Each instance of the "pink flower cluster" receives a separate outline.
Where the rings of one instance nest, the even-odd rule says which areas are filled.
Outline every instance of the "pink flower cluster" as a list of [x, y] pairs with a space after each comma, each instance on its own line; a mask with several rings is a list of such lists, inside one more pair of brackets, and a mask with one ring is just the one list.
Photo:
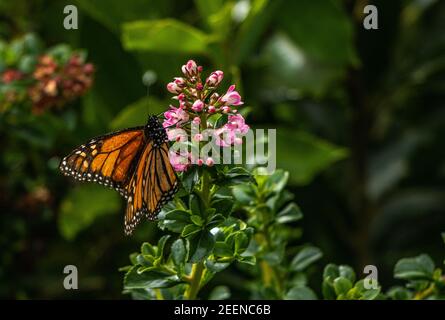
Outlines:
[[[202, 66], [198, 66], [195, 61], [189, 60], [181, 69], [183, 76], [174, 78], [173, 82], [167, 83], [167, 90], [174, 95], [173, 99], [179, 102], [178, 108], [172, 105], [164, 114], [165, 119], [162, 125], [166, 128], [170, 141], [183, 142], [188, 139], [184, 132], [191, 133], [190, 126], [204, 131], [194, 134], [192, 138], [196, 143], [209, 138], [204, 132], [208, 129], [213, 129], [213, 139], [219, 147], [227, 147], [242, 144], [242, 135], [246, 134], [249, 129], [242, 115], [238, 114], [236, 108], [243, 105], [243, 100], [233, 84], [222, 96], [216, 92], [224, 77], [224, 72], [219, 70], [212, 72], [203, 82], [201, 76], [203, 70]], [[216, 162], [210, 157], [193, 159], [191, 152], [170, 152], [170, 160], [176, 171], [186, 171], [192, 164], [212, 166]], [[222, 114], [227, 114], [227, 122], [217, 128], [212, 126], [210, 119]]]

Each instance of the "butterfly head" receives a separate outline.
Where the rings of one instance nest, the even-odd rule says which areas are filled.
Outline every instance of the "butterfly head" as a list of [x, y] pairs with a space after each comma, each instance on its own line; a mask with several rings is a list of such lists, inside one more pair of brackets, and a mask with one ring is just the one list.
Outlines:
[[162, 124], [157, 116], [149, 116], [147, 123], [145, 127], [145, 136], [148, 138], [153, 140], [155, 146], [159, 146], [163, 143], [168, 139], [167, 134]]

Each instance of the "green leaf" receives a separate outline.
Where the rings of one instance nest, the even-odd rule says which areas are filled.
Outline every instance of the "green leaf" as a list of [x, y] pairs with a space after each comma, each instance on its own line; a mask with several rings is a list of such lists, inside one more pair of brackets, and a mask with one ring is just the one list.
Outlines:
[[236, 232], [234, 235], [234, 249], [236, 254], [240, 254], [245, 251], [249, 243], [249, 237], [243, 232]]
[[324, 299], [329, 300], [334, 300], [336, 299], [336, 295], [333, 283], [331, 283], [325, 279], [322, 283], [322, 292]]
[[99, 217], [104, 215], [117, 213], [121, 206], [120, 197], [115, 192], [106, 189], [101, 186], [92, 184], [88, 185], [83, 185], [71, 190], [68, 194], [62, 201], [60, 208], [60, 214], [58, 222], [60, 232], [65, 239], [70, 240], [74, 239], [79, 232], [89, 226]]
[[186, 262], [187, 258], [187, 252], [185, 244], [183, 239], [176, 239], [178, 240], [174, 241], [171, 247], [171, 253], [173, 262], [177, 267], [181, 266]]
[[234, 45], [235, 50], [234, 53], [234, 60], [239, 65], [245, 61], [253, 51], [260, 40], [263, 33], [279, 9], [279, 5], [287, 1], [280, 1], [276, 0], [272, 1], [264, 0], [254, 0], [249, 2], [251, 6], [248, 15], [241, 25], [239, 32], [236, 35]]
[[356, 278], [355, 272], [354, 271], [350, 266], [344, 265], [340, 265], [338, 268], [340, 278], [341, 277], [347, 278], [351, 283], [354, 283]]
[[388, 296], [392, 298], [390, 299], [397, 300], [409, 300], [411, 299], [413, 295], [412, 292], [407, 289], [403, 287], [398, 286], [390, 289], [387, 293]]
[[189, 207], [192, 214], [193, 215], [202, 215], [201, 209], [201, 205], [200, 200], [198, 196], [194, 194], [191, 194], [189, 200]]
[[[338, 2], [330, 0], [325, 1], [299, 0], [301, 1], [283, 2], [283, 9], [277, 22], [283, 29], [287, 31], [292, 40], [313, 59], [327, 64], [343, 66], [357, 62], [357, 58], [354, 47], [353, 28], [351, 20]], [[317, 17], [315, 24], [313, 17]]]
[[290, 289], [286, 294], [284, 298], [286, 300], [317, 300], [317, 297], [313, 290], [305, 286], [301, 287], [295, 287]]
[[191, 223], [190, 214], [189, 212], [183, 210], [177, 209], [176, 209], [166, 213], [163, 220], [160, 220], [160, 224], [169, 230], [174, 232], [181, 233], [185, 227], [187, 225]]
[[166, 288], [174, 286], [182, 282], [179, 279], [176, 275], [171, 275], [155, 271], [151, 271], [140, 273], [137, 272], [138, 266], [133, 266], [127, 273], [124, 278], [124, 289], [135, 289], [158, 288]]
[[219, 199], [212, 201], [211, 206], [216, 209], [216, 212], [220, 213], [224, 216], [229, 216], [232, 211], [233, 206], [234, 202], [232, 198], [221, 198], [223, 199]]
[[220, 257], [232, 257], [234, 253], [231, 247], [226, 243], [221, 241], [217, 241], [216, 243], [215, 241], [214, 254], [215, 256]]
[[280, 250], [269, 252], [266, 253], [262, 258], [270, 264], [274, 266], [279, 265], [280, 265], [283, 259], [284, 253], [284, 251], [280, 249]]
[[150, 255], [154, 256], [156, 255], [156, 251], [150, 243], [146, 242], [144, 242], [141, 246], [141, 253], [144, 255]]
[[240, 204], [245, 205], [250, 205], [254, 202], [255, 198], [255, 192], [252, 186], [250, 185], [237, 185], [239, 186], [234, 186], [232, 192], [235, 198]]
[[215, 244], [215, 240], [212, 234], [208, 230], [203, 230], [198, 236], [197, 238], [193, 239], [193, 242], [191, 242], [191, 246], [194, 250], [191, 249], [191, 254], [190, 263], [196, 263], [202, 260], [206, 257], [211, 253], [213, 249]]
[[[283, 170], [279, 169], [280, 170], [277, 170], [265, 180], [264, 185], [264, 189], [268, 192], [280, 193], [283, 190], [287, 183], [289, 178], [289, 173]], [[256, 178], [259, 179], [259, 177]]]
[[122, 23], [136, 20], [149, 18], [151, 19], [160, 17], [171, 12], [172, 3], [162, 0], [133, 0], [124, 7], [123, 9], [121, 0], [97, 0], [93, 1], [85, 0], [76, 0], [75, 3], [81, 10], [80, 14], [87, 14], [94, 19], [110, 30], [115, 33], [119, 33], [119, 28]]
[[363, 292], [362, 297], [363, 300], [375, 300], [379, 295], [381, 290], [379, 289], [381, 288], [376, 288], [378, 289], [368, 289]]
[[283, 224], [297, 221], [301, 219], [302, 219], [303, 215], [300, 209], [297, 204], [292, 202], [279, 212], [276, 219], [277, 223], [279, 223]]
[[211, 220], [207, 223], [206, 228], [210, 230], [215, 227], [219, 226], [219, 225], [223, 224], [226, 219], [223, 215], [219, 214], [216, 214], [212, 216]]
[[209, 300], [222, 300], [229, 299], [231, 294], [230, 293], [230, 289], [226, 286], [218, 286], [214, 288], [209, 295]]
[[187, 193], [191, 193], [192, 190], [194, 186], [199, 180], [198, 169], [196, 166], [192, 166], [190, 169], [182, 174], [182, 185], [187, 192]]
[[148, 255], [138, 254], [136, 258], [137, 265], [138, 264], [142, 266], [149, 267], [153, 266], [154, 258], [152, 255]]
[[[323, 272], [323, 278], [322, 289], [323, 297], [330, 300], [339, 299], [345, 299], [346, 292], [340, 294], [336, 293], [346, 287], [349, 287], [349, 283], [352, 287], [352, 282], [348, 278], [340, 276], [340, 267], [334, 264], [328, 264], [325, 268]], [[348, 271], [350, 267], [342, 266], [342, 272], [346, 277], [351, 277]], [[336, 288], [335, 281], [339, 282], [338, 283]]]
[[196, 215], [192, 215], [191, 217], [191, 221], [196, 225], [202, 227], [204, 222], [204, 221], [200, 216]]
[[163, 257], [165, 245], [168, 240], [170, 237], [170, 235], [165, 235], [161, 237], [158, 242], [157, 247], [156, 257], [158, 258], [162, 258]]
[[182, 237], [188, 237], [197, 233], [202, 230], [202, 228], [194, 224], [190, 224], [185, 226], [181, 234]]
[[345, 295], [351, 288], [352, 290], [352, 285], [351, 281], [346, 278], [342, 277], [339, 277], [334, 280], [334, 286], [335, 292], [337, 295], [337, 296], [341, 295]]
[[131, 22], [123, 24], [122, 41], [125, 48], [129, 50], [143, 50], [147, 51], [171, 53], [173, 52], [191, 54], [205, 54], [208, 40], [206, 35], [201, 31], [179, 21], [171, 19], [166, 19], [162, 20], [146, 20]]
[[256, 183], [255, 179], [253, 178], [251, 173], [244, 168], [242, 167], [235, 167], [228, 170], [219, 171], [222, 176], [219, 180], [219, 184], [229, 186], [237, 185], [245, 183]]
[[149, 113], [153, 114], [157, 114], [161, 112], [166, 110], [166, 103], [162, 102], [156, 98], [150, 97], [151, 98], [144, 97], [129, 105], [125, 107], [115, 116], [110, 125], [110, 129], [115, 130], [132, 127], [138, 126], [145, 125], [147, 119], [144, 117], [147, 117]]
[[[289, 171], [292, 182], [301, 185], [308, 184], [315, 176], [335, 162], [339, 160], [344, 159], [347, 155], [347, 149], [338, 147], [326, 141], [320, 139], [308, 133], [300, 131], [296, 132], [293, 130], [282, 128], [277, 128], [277, 165]], [[287, 148], [290, 144], [293, 148]]]
[[225, 262], [216, 262], [212, 260], [206, 260], [205, 263], [206, 268], [212, 272], [215, 273], [220, 272], [227, 268], [230, 264], [231, 263]]
[[329, 265], [325, 266], [323, 273], [323, 279], [327, 279], [328, 281], [332, 281], [339, 276], [339, 269], [337, 265], [333, 264], [327, 264]]
[[293, 259], [290, 266], [291, 270], [296, 271], [301, 271], [308, 267], [311, 264], [318, 260], [322, 257], [322, 253], [320, 249], [316, 247], [308, 246], [309, 247], [304, 247]]
[[248, 255], [244, 256], [242, 255], [237, 257], [237, 261], [250, 265], [255, 265], [256, 263], [256, 257], [253, 255]]
[[396, 278], [408, 280], [418, 280], [427, 279], [429, 280], [433, 278], [433, 275], [435, 266], [433, 261], [427, 254], [422, 254], [418, 256], [411, 258], [405, 258], [398, 261], [394, 269], [394, 277]]

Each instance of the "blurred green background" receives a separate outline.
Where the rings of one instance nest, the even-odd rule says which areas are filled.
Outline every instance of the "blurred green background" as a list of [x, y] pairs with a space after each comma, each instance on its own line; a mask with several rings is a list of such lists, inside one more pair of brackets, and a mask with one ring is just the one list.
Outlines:
[[[122, 275], [117, 268], [128, 264], [128, 254], [137, 250], [142, 241], [155, 241], [160, 235], [154, 224], [143, 223], [131, 239], [123, 236], [123, 202], [115, 192], [90, 184], [77, 185], [60, 174], [57, 167], [61, 157], [92, 136], [144, 122], [148, 113], [157, 113], [167, 108], [170, 102], [165, 86], [180, 70], [180, 66], [193, 57], [208, 72], [218, 69], [225, 70], [225, 86], [235, 82], [251, 112], [246, 121], [254, 128], [277, 128], [277, 165], [290, 172], [291, 190], [305, 215], [301, 230], [303, 241], [315, 244], [324, 251], [323, 264], [330, 262], [352, 264], [360, 275], [365, 264], [373, 264], [379, 267], [379, 280], [385, 287], [393, 284], [392, 267], [399, 258], [426, 252], [441, 264], [444, 249], [439, 233], [445, 230], [445, 150], [443, 142], [445, 135], [445, 2], [430, 0], [357, 1], [301, 0], [182, 1], [140, 0], [14, 1], [0, 0], [0, 35], [3, 50], [0, 59], [0, 71], [7, 66], [10, 53], [20, 55], [38, 39], [44, 48], [65, 44], [74, 49], [83, 49], [96, 70], [94, 85], [85, 96], [56, 110], [37, 115], [19, 108], [0, 113], [0, 298], [129, 298], [122, 295]], [[62, 286], [64, 265], [75, 264], [79, 270], [79, 291], [65, 291]], [[77, 31], [63, 29], [63, 9], [68, 3], [78, 7], [79, 22]], [[226, 270], [219, 280], [234, 288], [233, 298], [248, 298], [233, 270]], [[365, 30], [363, 9], [369, 3], [378, 7], [378, 30]], [[147, 71], [155, 72], [157, 81], [150, 89], [150, 99], [142, 80]], [[314, 270], [314, 289], [319, 290], [322, 267]], [[29, 40], [25, 47], [13, 43], [24, 37]]]

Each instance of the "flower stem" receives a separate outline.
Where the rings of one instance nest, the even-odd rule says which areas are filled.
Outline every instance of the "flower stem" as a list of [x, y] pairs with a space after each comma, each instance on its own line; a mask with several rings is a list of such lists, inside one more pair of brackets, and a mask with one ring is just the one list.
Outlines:
[[198, 262], [200, 263], [193, 264], [191, 273], [190, 278], [190, 283], [184, 294], [184, 298], [188, 300], [192, 300], [196, 299], [198, 293], [200, 288], [201, 279], [203, 274], [204, 268], [204, 263], [202, 262]]
[[157, 300], [164, 300], [163, 293], [162, 295], [161, 289], [154, 289], [155, 295]]

